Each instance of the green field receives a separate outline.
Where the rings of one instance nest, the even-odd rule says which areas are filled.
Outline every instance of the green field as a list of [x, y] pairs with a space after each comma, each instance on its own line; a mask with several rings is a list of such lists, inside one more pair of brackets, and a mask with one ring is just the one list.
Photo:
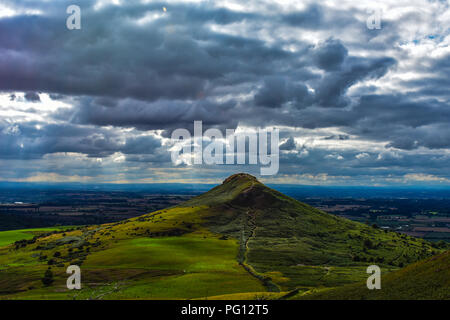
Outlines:
[[36, 235], [48, 232], [64, 230], [71, 227], [52, 227], [50, 228], [37, 228], [25, 229], [5, 231], [0, 231], [0, 247], [6, 246], [11, 244], [17, 241], [27, 239], [32, 239]]
[[[29, 278], [21, 277], [24, 281], [19, 283], [13, 278], [0, 280], [0, 287], [11, 286], [15, 285], [18, 292], [8, 298], [23, 298], [44, 299], [48, 298], [69, 299], [75, 296], [80, 299], [101, 297], [107, 299], [131, 298], [135, 299], [148, 298], [162, 299], [166, 298], [179, 299], [187, 299], [207, 297], [213, 295], [230, 294], [244, 292], [260, 292], [265, 290], [260, 282], [253, 278], [235, 260], [239, 244], [234, 240], [221, 240], [216, 237], [205, 237], [205, 233], [177, 237], [153, 238], [138, 238], [119, 241], [109, 248], [95, 252], [87, 256], [82, 265], [82, 271], [84, 288], [80, 291], [72, 294], [64, 290], [65, 278], [64, 270], [70, 264], [64, 263], [62, 267], [55, 266], [51, 268], [55, 274], [55, 281], [53, 286], [44, 290], [39, 282], [40, 272], [33, 274], [37, 270], [44, 272], [46, 267], [42, 268], [31, 260], [28, 255], [18, 256], [9, 261], [9, 271], [14, 271], [15, 276], [19, 273], [29, 274]], [[26, 282], [29, 287], [42, 287], [36, 290], [20, 291]]]

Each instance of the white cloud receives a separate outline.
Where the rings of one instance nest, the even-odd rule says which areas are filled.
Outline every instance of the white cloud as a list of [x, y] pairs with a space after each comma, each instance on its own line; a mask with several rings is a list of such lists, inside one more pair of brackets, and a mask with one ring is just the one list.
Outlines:
[[407, 182], [413, 181], [420, 182], [441, 182], [439, 183], [446, 182], [450, 182], [450, 179], [429, 174], [417, 173], [413, 174], [408, 174], [404, 175], [404, 180]]

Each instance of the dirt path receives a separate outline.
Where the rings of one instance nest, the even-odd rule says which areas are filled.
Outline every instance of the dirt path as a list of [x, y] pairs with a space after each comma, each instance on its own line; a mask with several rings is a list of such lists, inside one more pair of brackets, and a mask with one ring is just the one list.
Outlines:
[[261, 275], [255, 271], [251, 265], [247, 263], [249, 249], [248, 244], [251, 238], [255, 237], [256, 227], [256, 213], [253, 214], [249, 211], [246, 212], [248, 224], [250, 225], [250, 234], [244, 241], [244, 250], [243, 254], [242, 261], [239, 262], [248, 273], [260, 281], [266, 289], [267, 291], [272, 292], [281, 292], [280, 288], [276, 284], [272, 282], [270, 278]]
[[249, 240], [255, 235], [256, 223], [256, 214], [252, 215], [251, 216], [250, 211], [247, 211], [247, 217], [251, 218], [248, 220], [250, 225], [251, 231], [249, 237], [248, 236], [245, 242], [244, 262], [245, 263], [247, 264], [247, 257], [249, 249], [248, 246]]

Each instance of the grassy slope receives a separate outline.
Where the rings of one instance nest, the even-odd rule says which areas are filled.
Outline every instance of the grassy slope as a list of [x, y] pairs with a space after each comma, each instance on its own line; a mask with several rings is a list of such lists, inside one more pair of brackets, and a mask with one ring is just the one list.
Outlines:
[[[186, 299], [228, 295], [255, 297], [265, 290], [261, 282], [247, 272], [238, 262], [244, 261], [262, 277], [269, 278], [284, 292], [300, 286], [306, 291], [313, 287], [327, 286], [332, 287], [365, 279], [368, 262], [353, 261], [355, 255], [368, 260], [384, 257], [386, 261], [378, 263], [386, 270], [395, 269], [399, 263], [410, 263], [430, 255], [435, 251], [427, 242], [393, 233], [388, 233], [354, 222], [329, 215], [281, 194], [260, 184], [255, 178], [247, 175], [234, 175], [216, 188], [179, 206], [155, 212], [117, 223], [86, 227], [45, 235], [34, 239], [19, 249], [12, 245], [0, 249], [0, 298], [54, 299], [75, 298], [177, 298]], [[69, 293], [65, 288], [66, 275], [65, 270], [69, 264], [81, 265], [83, 290]], [[43, 287], [41, 279], [50, 262], [55, 278], [51, 287]], [[363, 247], [364, 240], [371, 240], [371, 248]]]
[[31, 239], [35, 236], [44, 233], [52, 231], [57, 231], [66, 229], [71, 227], [54, 227], [50, 228], [40, 228], [24, 229], [5, 231], [0, 231], [0, 247], [6, 246], [20, 240], [27, 240]]
[[[96, 298], [110, 299], [123, 298], [147, 298], [160, 299], [167, 298], [184, 299], [199, 298], [211, 295], [230, 294], [244, 292], [257, 292], [265, 290], [259, 282], [249, 275], [235, 260], [239, 244], [234, 239], [224, 240], [198, 225], [201, 220], [192, 208], [173, 208], [118, 223], [99, 226], [93, 226], [51, 235], [39, 239], [35, 242], [17, 250], [11, 246], [0, 248], [0, 294], [5, 298], [49, 299]], [[69, 264], [81, 265], [83, 290], [69, 293], [65, 288], [66, 275], [65, 270]], [[48, 259], [53, 259], [55, 263], [51, 265], [55, 280], [52, 286], [44, 288], [40, 280], [48, 266]], [[54, 252], [60, 252], [60, 256], [55, 259]]]
[[[388, 271], [394, 270], [403, 265], [417, 261], [439, 252], [426, 241], [376, 229], [363, 224], [330, 215], [286, 196], [261, 184], [256, 180], [244, 175], [229, 178], [229, 182], [212, 190], [214, 197], [207, 193], [191, 202], [197, 204], [208, 205], [211, 214], [207, 219], [210, 230], [238, 238], [248, 239], [247, 262], [259, 273], [270, 278], [284, 290], [290, 290], [296, 287], [338, 286], [367, 278], [366, 266], [375, 262]], [[218, 202], [210, 200], [218, 198], [222, 200]]]
[[399, 299], [403, 300], [410, 299], [431, 299], [435, 300], [446, 299], [450, 299], [450, 250], [444, 253], [410, 265], [398, 271], [390, 273], [386, 275], [382, 274], [380, 290], [368, 290], [365, 283], [354, 284], [332, 289], [328, 289], [316, 292], [310, 292], [296, 296], [294, 299], [383, 299], [388, 300]]

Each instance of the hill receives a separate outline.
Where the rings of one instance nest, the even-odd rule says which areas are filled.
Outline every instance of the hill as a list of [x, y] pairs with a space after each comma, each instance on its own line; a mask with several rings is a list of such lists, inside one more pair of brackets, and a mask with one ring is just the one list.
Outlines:
[[327, 289], [321, 291], [301, 294], [295, 297], [299, 299], [356, 299], [360, 299], [407, 300], [416, 299], [437, 300], [450, 299], [450, 250], [443, 253], [410, 265], [400, 270], [388, 274], [382, 277], [381, 290], [368, 290], [365, 283], [347, 285], [339, 288]]
[[[367, 264], [376, 262], [386, 273], [439, 252], [426, 241], [382, 230], [328, 214], [284, 195], [263, 185], [255, 177], [245, 174], [237, 174], [228, 178], [219, 186], [180, 205], [116, 223], [46, 233], [0, 248], [0, 298], [62, 299], [69, 298], [115, 299], [128, 298], [159, 299], [188, 299], [229, 295], [258, 298], [263, 292], [287, 292], [295, 289], [301, 292], [320, 287], [335, 287], [365, 279]], [[82, 291], [70, 292], [65, 287], [67, 265], [78, 264], [82, 270]], [[46, 287], [41, 281], [48, 267], [53, 273], [52, 283]]]

